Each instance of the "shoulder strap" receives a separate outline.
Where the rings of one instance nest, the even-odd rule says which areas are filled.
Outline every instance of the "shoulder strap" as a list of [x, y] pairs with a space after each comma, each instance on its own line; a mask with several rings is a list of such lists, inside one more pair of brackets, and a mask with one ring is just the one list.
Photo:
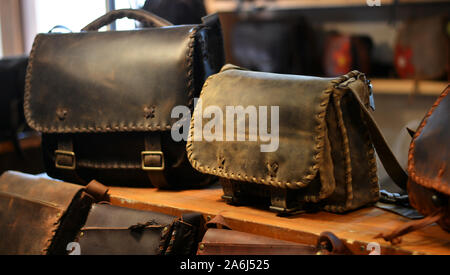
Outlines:
[[[349, 88], [357, 100], [360, 106], [362, 117], [367, 126], [373, 143], [377, 153], [386, 171], [398, 187], [403, 188], [401, 189], [406, 190], [407, 186], [408, 175], [401, 166], [394, 155], [381, 132], [377, 124], [371, 114], [362, 101], [358, 93], [353, 89], [352, 90], [352, 85], [348, 85]], [[360, 75], [364, 76], [363, 74]]]

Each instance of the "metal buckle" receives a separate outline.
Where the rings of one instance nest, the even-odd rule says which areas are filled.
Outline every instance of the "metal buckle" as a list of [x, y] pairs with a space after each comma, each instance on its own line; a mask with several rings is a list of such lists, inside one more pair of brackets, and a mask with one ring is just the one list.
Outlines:
[[[75, 153], [70, 151], [59, 150], [55, 150], [55, 167], [60, 169], [71, 170], [75, 170], [76, 166], [76, 162]], [[68, 156], [72, 157], [72, 165], [68, 166], [66, 165], [62, 165], [58, 163], [58, 155]]]
[[[164, 170], [164, 155], [162, 151], [145, 151], [141, 152], [141, 169], [147, 171], [160, 171]], [[149, 156], [147, 155], [157, 155], [161, 156], [161, 166], [150, 167], [146, 166], [145, 167], [145, 162], [144, 160], [145, 156]]]

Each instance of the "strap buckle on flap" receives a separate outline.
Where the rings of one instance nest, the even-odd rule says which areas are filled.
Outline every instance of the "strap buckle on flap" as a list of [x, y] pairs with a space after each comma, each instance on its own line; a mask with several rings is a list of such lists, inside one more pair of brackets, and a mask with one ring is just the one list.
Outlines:
[[[164, 155], [162, 151], [144, 151], [142, 152], [141, 153], [141, 166], [142, 170], [149, 171], [160, 171], [164, 170], [165, 166], [164, 165]], [[148, 163], [150, 162], [146, 162], [146, 157], [152, 157], [150, 156], [155, 156], [160, 157], [158, 165], [154, 165]]]
[[[55, 150], [55, 167], [60, 169], [71, 170], [75, 170], [76, 166], [76, 160], [75, 153], [70, 151], [59, 150]], [[66, 157], [70, 157], [70, 162], [67, 162], [68, 158]]]

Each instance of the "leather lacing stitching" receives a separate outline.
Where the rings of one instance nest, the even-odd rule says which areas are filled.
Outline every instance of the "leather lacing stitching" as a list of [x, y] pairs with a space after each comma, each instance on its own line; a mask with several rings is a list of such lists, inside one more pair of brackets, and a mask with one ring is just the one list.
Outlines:
[[417, 173], [415, 168], [414, 155], [415, 147], [417, 138], [418, 138], [426, 125], [428, 120], [431, 116], [436, 108], [438, 107], [440, 103], [448, 94], [450, 90], [449, 86], [447, 86], [446, 90], [441, 94], [425, 117], [416, 133], [415, 134], [409, 151], [408, 158], [408, 168], [409, 176], [412, 180], [420, 185], [437, 190], [443, 193], [450, 194], [450, 185], [444, 185], [441, 181], [437, 180], [427, 179], [429, 178], [420, 177]]
[[[30, 105], [32, 82], [33, 65], [36, 52], [39, 47], [42, 35], [40, 34], [36, 36], [30, 53], [26, 76], [24, 100], [24, 112], [28, 125], [35, 130], [46, 133], [91, 133], [114, 132], [150, 131], [166, 131], [171, 129], [172, 125], [152, 125], [146, 126], [142, 124], [116, 125], [111, 124], [103, 127], [86, 126], [62, 127], [51, 126], [49, 127], [38, 125], [32, 117]], [[193, 97], [195, 89], [194, 82], [194, 75], [193, 60], [189, 60], [194, 57], [195, 38], [202, 25], [194, 27], [190, 34], [185, 58], [186, 76], [186, 86], [188, 93], [188, 104], [193, 105]]]
[[[356, 205], [352, 205], [353, 198], [352, 173], [352, 169], [348, 137], [342, 114], [342, 110], [340, 107], [340, 99], [338, 95], [334, 94], [336, 107], [338, 115], [338, 128], [341, 129], [341, 135], [343, 136], [344, 154], [345, 154], [344, 161], [346, 164], [346, 174], [347, 198], [345, 206], [339, 205], [325, 205], [324, 209], [331, 212], [344, 212], [360, 206]], [[365, 131], [365, 138], [366, 142], [365, 144], [369, 169], [369, 184], [372, 186], [371, 191], [373, 199], [373, 203], [377, 202], [379, 198], [379, 190], [375, 152], [371, 138], [368, 131]], [[365, 78], [364, 74], [357, 71], [352, 71], [352, 72], [343, 77], [349, 76], [350, 77], [336, 84], [336, 88], [345, 88], [352, 82], [357, 81], [361, 77]], [[348, 82], [345, 86], [339, 85], [352, 78], [355, 80]], [[362, 122], [367, 130], [368, 127], [363, 118]]]
[[[326, 123], [325, 119], [326, 111], [329, 102], [329, 98], [338, 85], [354, 77], [362, 74], [357, 71], [353, 71], [345, 75], [337, 78], [331, 81], [331, 85], [322, 92], [321, 99], [316, 117], [316, 135], [315, 139], [316, 143], [314, 149], [315, 153], [312, 159], [314, 164], [309, 167], [300, 181], [293, 183], [285, 181], [281, 181], [274, 179], [268, 180], [261, 178], [252, 177], [245, 174], [226, 172], [222, 169], [211, 168], [207, 165], [201, 165], [193, 156], [194, 145], [193, 143], [195, 110], [191, 120], [188, 143], [187, 143], [186, 147], [188, 158], [194, 168], [201, 172], [240, 181], [254, 182], [260, 184], [271, 185], [276, 187], [294, 189], [302, 188], [308, 185], [316, 176], [322, 156], [321, 154], [323, 150]], [[210, 81], [221, 75], [220, 73], [211, 76], [206, 80], [200, 95], [201, 98], [207, 89]], [[308, 199], [315, 200], [317, 196], [312, 196]]]

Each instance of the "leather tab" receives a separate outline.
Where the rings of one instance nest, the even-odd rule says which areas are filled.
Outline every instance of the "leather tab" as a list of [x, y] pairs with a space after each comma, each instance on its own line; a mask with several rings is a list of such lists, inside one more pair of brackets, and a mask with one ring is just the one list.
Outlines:
[[87, 193], [93, 197], [97, 202], [108, 201], [110, 200], [108, 193], [109, 189], [104, 185], [95, 180], [92, 180], [86, 187], [86, 193]]

